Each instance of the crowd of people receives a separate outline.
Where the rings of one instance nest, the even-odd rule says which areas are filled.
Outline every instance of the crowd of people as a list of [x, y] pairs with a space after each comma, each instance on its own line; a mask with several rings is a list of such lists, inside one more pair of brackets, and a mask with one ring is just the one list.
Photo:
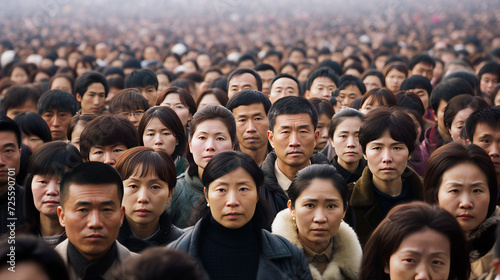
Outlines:
[[188, 1], [144, 1], [140, 3], [113, 1], [30, 3], [3, 3], [0, 22], [0, 279], [471, 279], [494, 279], [500, 275], [500, 192], [500, 21], [497, 2], [434, 1], [370, 3], [330, 1], [277, 1], [271, 6], [225, 0], [196, 7]]

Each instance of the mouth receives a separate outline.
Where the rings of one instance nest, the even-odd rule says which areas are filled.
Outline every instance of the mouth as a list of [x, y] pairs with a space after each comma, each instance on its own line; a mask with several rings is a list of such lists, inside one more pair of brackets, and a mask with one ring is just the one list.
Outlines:
[[254, 142], [260, 139], [256, 137], [248, 137], [244, 139], [245, 141], [250, 142]]
[[60, 204], [59, 201], [48, 200], [48, 201], [43, 202], [43, 204], [51, 206], [55, 206]]
[[345, 152], [344, 155], [351, 156], [359, 154], [357, 152], [347, 151], [349, 152]]
[[215, 155], [207, 155], [209, 156], [204, 156], [203, 159], [210, 161], [214, 156]]
[[103, 237], [105, 236], [98, 234], [89, 234], [91, 235], [87, 235], [85, 238], [90, 241], [99, 241], [105, 238]]
[[317, 229], [312, 229], [310, 230], [314, 233], [321, 234], [328, 232], [326, 231], [328, 230], [319, 228]]
[[150, 210], [146, 209], [140, 209], [133, 211], [139, 216], [146, 216], [150, 214], [151, 212]]
[[463, 220], [469, 220], [475, 217], [469, 214], [462, 214], [457, 217]]
[[293, 151], [288, 153], [287, 154], [287, 155], [292, 156], [299, 156], [303, 154], [301, 151]]
[[236, 219], [240, 217], [242, 215], [239, 213], [230, 213], [223, 215], [227, 218], [232, 219]]
[[382, 168], [381, 171], [384, 172], [391, 172], [395, 170], [394, 168], [386, 167], [387, 168]]

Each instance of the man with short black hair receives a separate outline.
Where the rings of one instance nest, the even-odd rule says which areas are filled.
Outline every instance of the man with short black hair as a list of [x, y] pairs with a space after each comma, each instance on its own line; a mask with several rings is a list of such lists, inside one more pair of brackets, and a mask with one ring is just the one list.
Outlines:
[[492, 94], [493, 90], [500, 80], [500, 64], [495, 62], [491, 62], [486, 64], [479, 70], [478, 77], [480, 81], [480, 90], [482, 95], [489, 99], [490, 95]]
[[49, 90], [42, 95], [38, 101], [37, 107], [38, 113], [47, 123], [50, 129], [53, 140], [67, 140], [67, 130], [71, 119], [76, 113], [78, 104], [74, 96], [70, 93], [60, 90]]
[[262, 89], [262, 80], [258, 73], [254, 70], [249, 68], [240, 68], [231, 72], [228, 77], [228, 82], [227, 86], [228, 92], [228, 98], [230, 98], [236, 93], [243, 90], [248, 89], [256, 90], [261, 91]]
[[334, 71], [329, 68], [323, 67], [325, 68], [320, 68], [312, 72], [309, 76], [306, 82], [306, 88], [304, 97], [308, 99], [314, 97], [324, 99], [328, 101], [331, 99], [333, 91], [335, 91], [338, 87], [339, 82], [339, 78]]
[[412, 57], [408, 65], [409, 73], [410, 71], [409, 76], [420, 75], [425, 77], [430, 81], [432, 80], [434, 67], [435, 67], [435, 60], [430, 56], [426, 54], [417, 54]]
[[135, 70], [131, 73], [127, 77], [125, 81], [125, 88], [135, 88], [139, 89], [142, 95], [147, 99], [148, 103], [151, 107], [155, 105], [157, 97], [157, 91], [159, 83], [157, 78], [155, 74], [151, 70], [145, 69]]
[[276, 72], [272, 66], [268, 64], [259, 64], [254, 67], [254, 70], [258, 73], [262, 80], [262, 93], [265, 95], [269, 97], [270, 84], [274, 77], [275, 77], [277, 73]]
[[295, 96], [297, 97], [301, 95], [300, 86], [298, 79], [290, 74], [280, 73], [274, 77], [270, 83], [269, 88], [269, 98], [272, 104], [278, 100], [284, 97], [289, 96]]
[[103, 75], [99, 73], [94, 71], [90, 71], [83, 74], [79, 76], [75, 83], [75, 96], [77, 101], [80, 102], [81, 108], [81, 114], [94, 114], [98, 115], [102, 112], [105, 106], [105, 102], [109, 89], [108, 83], [106, 79]]

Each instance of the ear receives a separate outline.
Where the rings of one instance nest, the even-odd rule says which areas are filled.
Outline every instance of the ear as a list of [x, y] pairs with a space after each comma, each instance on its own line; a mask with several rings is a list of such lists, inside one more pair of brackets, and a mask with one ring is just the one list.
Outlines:
[[472, 143], [468, 138], [466, 141], [467, 144], [471, 144]]
[[192, 153], [193, 153], [191, 147], [191, 140], [188, 140], [189, 151]]
[[306, 90], [304, 94], [304, 98], [308, 99], [310, 94], [310, 90]]
[[335, 148], [334, 145], [334, 143], [333, 138], [329, 138], [331, 146], [334, 148]]
[[167, 199], [166, 204], [169, 204], [172, 198], [174, 190], [175, 190], [175, 188], [170, 191], [169, 192], [168, 198]]
[[77, 101], [80, 102], [82, 101], [82, 96], [78, 93], [77, 92], [75, 96]]
[[270, 130], [268, 130], [267, 133], [268, 138], [269, 142], [274, 150], [275, 147], [274, 144], [274, 136], [272, 131]]
[[365, 153], [363, 153], [363, 156], [366, 161], [367, 159], [367, 157]]
[[315, 145], [314, 143], [315, 147], [319, 138], [320, 132], [317, 128], [314, 133], [315, 134], [314, 136]]
[[209, 202], [207, 191], [207, 188], [205, 187], [204, 186], [203, 191], [205, 199], [207, 202], [208, 204]]
[[387, 264], [385, 264], [384, 268], [384, 272], [389, 275], [390, 273], [389, 265]]
[[60, 225], [63, 227], [65, 227], [65, 223], [64, 218], [65, 217], [63, 208], [61, 207], [63, 206], [58, 206], [57, 211], [57, 213]]
[[292, 215], [293, 217], [295, 214], [295, 209], [292, 207], [291, 200], [288, 200], [287, 205], [288, 209], [289, 207], [290, 212]]
[[346, 212], [349, 205], [349, 203], [347, 202], [344, 210], [343, 213], [342, 219], [346, 218], [345, 217]]
[[433, 118], [436, 120], [437, 123], [437, 118], [438, 120], [436, 112], [433, 110], [432, 111]]
[[125, 214], [125, 208], [122, 204], [120, 211], [121, 211], [121, 217], [120, 228], [123, 223], [123, 221]]

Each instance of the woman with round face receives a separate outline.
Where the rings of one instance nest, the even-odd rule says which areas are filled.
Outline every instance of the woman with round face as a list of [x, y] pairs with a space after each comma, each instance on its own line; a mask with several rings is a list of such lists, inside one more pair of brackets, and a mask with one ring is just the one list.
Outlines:
[[412, 202], [394, 207], [376, 229], [371, 236], [365, 247], [361, 266], [359, 279], [363, 280], [374, 279], [436, 279], [440, 280], [451, 279], [469, 279], [470, 265], [464, 236], [457, 222], [452, 215], [440, 208], [421, 202]]
[[363, 95], [361, 102], [360, 111], [365, 114], [366, 114], [372, 110], [381, 106], [385, 106], [390, 107], [397, 105], [397, 99], [393, 93], [384, 88], [377, 88], [370, 91]]
[[81, 157], [77, 149], [68, 143], [58, 141], [44, 144], [37, 149], [31, 156], [26, 180], [24, 201], [25, 205], [25, 222], [28, 226], [30, 232], [42, 237], [48, 244], [54, 247], [65, 239], [64, 229], [59, 223], [57, 213], [57, 209], [60, 204], [60, 199], [59, 194], [61, 180], [64, 174], [82, 162]]
[[[264, 178], [263, 173], [251, 157], [241, 152], [228, 151], [216, 155], [208, 164], [202, 178], [204, 196], [199, 212], [200, 220], [179, 239], [171, 244], [169, 248], [184, 251], [198, 259], [210, 279], [239, 279], [243, 278], [254, 279], [268, 278], [275, 279], [312, 279], [307, 265], [307, 261], [298, 248], [263, 229], [269, 227], [270, 219], [268, 208], [260, 195], [260, 190]], [[288, 252], [283, 254], [274, 252]]]
[[25, 112], [15, 117], [14, 120], [18, 125], [22, 135], [22, 143], [28, 147], [32, 153], [36, 151], [42, 144], [52, 141], [52, 137], [50, 131], [50, 129], [47, 124], [39, 114], [32, 112]]
[[394, 93], [400, 90], [400, 87], [403, 81], [407, 78], [408, 74], [408, 71], [407, 66], [401, 63], [393, 63], [384, 67], [384, 71], [383, 71], [385, 79], [386, 88], [390, 90], [390, 91]]
[[470, 255], [472, 267], [471, 279], [477, 279], [492, 268], [492, 264], [488, 261], [492, 256], [492, 249], [495, 243], [495, 230], [500, 221], [500, 209], [496, 206], [498, 189], [494, 167], [487, 153], [479, 147], [473, 144], [465, 146], [461, 144], [452, 142], [439, 148], [430, 156], [427, 166], [424, 181], [424, 197], [426, 202], [437, 205], [452, 214], [458, 222], [467, 239], [471, 249]]
[[140, 145], [158, 150], [161, 150], [165, 152], [174, 160], [176, 169], [178, 175], [183, 174], [187, 166], [187, 161], [184, 157], [185, 150], [187, 142], [184, 128], [177, 114], [171, 109], [168, 107], [155, 106], [147, 110], [140, 122], [138, 131], [140, 136]]
[[188, 125], [196, 111], [196, 104], [192, 96], [188, 92], [183, 89], [176, 87], [170, 87], [163, 93], [159, 96], [156, 102], [156, 105], [169, 107], [176, 112], [183, 125], [186, 129]]
[[29, 72], [27, 67], [21, 64], [17, 64], [19, 65], [15, 65], [10, 69], [9, 74], [10, 79], [16, 83], [20, 85], [25, 84], [29, 82]]
[[115, 167], [118, 172], [123, 178], [124, 190], [122, 203], [125, 208], [125, 218], [121, 227], [118, 239], [119, 242], [133, 252], [139, 252], [148, 247], [153, 246], [162, 246], [167, 244], [178, 238], [182, 234], [181, 230], [171, 224], [171, 220], [165, 209], [166, 204], [170, 201], [176, 182], [176, 172], [173, 160], [168, 154], [160, 150], [155, 150], [145, 147], [134, 147], [121, 155], [117, 162]]
[[198, 110], [207, 105], [219, 105], [226, 106], [227, 100], [228, 102], [227, 94], [225, 93], [221, 90], [216, 88], [212, 88], [204, 91], [200, 94], [198, 98], [196, 103], [197, 107], [197, 111]]
[[224, 107], [217, 105], [207, 105], [195, 114], [192, 121], [189, 132], [189, 153], [187, 156], [189, 163], [188, 170], [178, 177], [177, 187], [173, 195], [172, 202], [170, 203], [172, 220], [175, 225], [182, 228], [192, 225], [195, 221], [191, 217], [197, 207], [196, 200], [203, 196], [203, 186], [200, 179], [208, 162], [216, 155], [222, 152], [232, 150], [236, 139], [236, 126], [234, 117], [232, 113]]
[[454, 97], [449, 102], [445, 109], [444, 114], [444, 121], [445, 125], [450, 133], [451, 137], [454, 142], [466, 143], [465, 139], [462, 139], [460, 135], [463, 128], [468, 117], [474, 112], [482, 109], [488, 107], [488, 104], [482, 98], [469, 95], [462, 94]]
[[[341, 175], [334, 167], [327, 165], [311, 165], [298, 172], [287, 192], [289, 197], [288, 208], [277, 214], [272, 226], [273, 233], [284, 237], [303, 251], [309, 261], [309, 266], [314, 279], [357, 279], [362, 255], [361, 247], [354, 230], [342, 221], [346, 213], [347, 201], [347, 186]], [[318, 258], [314, 255], [326, 255], [328, 258]]]

